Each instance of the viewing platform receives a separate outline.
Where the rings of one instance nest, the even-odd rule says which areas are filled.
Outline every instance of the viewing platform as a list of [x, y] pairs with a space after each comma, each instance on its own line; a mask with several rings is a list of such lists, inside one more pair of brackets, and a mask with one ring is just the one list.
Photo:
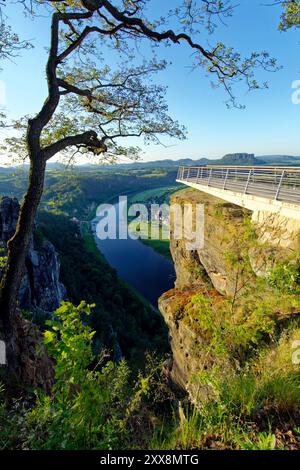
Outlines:
[[290, 167], [271, 167], [257, 166], [253, 167], [239, 166], [201, 166], [197, 167], [187, 166], [180, 166], [178, 172], [176, 181], [239, 206], [244, 207], [252, 211], [265, 211], [274, 212], [286, 217], [300, 220], [300, 168]]

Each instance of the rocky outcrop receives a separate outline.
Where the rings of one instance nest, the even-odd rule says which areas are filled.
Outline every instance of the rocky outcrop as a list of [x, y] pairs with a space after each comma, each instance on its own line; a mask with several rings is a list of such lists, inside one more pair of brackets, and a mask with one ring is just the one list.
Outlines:
[[[60, 269], [59, 257], [50, 241], [44, 240], [39, 241], [38, 246], [32, 239], [26, 260], [24, 275], [20, 290], [19, 303], [21, 309], [30, 310], [40, 310], [44, 312], [52, 312], [58, 308], [61, 302], [66, 296], [66, 291], [59, 279]], [[0, 203], [0, 247], [2, 250], [1, 256], [5, 256], [7, 242], [13, 235], [16, 228], [19, 210], [19, 204], [16, 198], [3, 197]]]
[[53, 245], [49, 241], [44, 240], [40, 248], [37, 250], [31, 247], [26, 260], [26, 273], [23, 279], [20, 291], [20, 307], [24, 309], [39, 309], [48, 312], [52, 312], [58, 308], [61, 302], [66, 296], [66, 291], [59, 279], [60, 268], [59, 257]]
[[267, 244], [273, 247], [279, 248], [280, 250], [284, 249], [290, 252], [300, 252], [300, 221], [290, 218], [288, 218], [276, 213], [271, 213], [263, 211], [256, 211], [252, 213], [252, 222], [256, 230], [260, 244]]
[[166, 371], [173, 384], [177, 385], [181, 390], [186, 391], [193, 402], [196, 403], [205, 399], [209, 392], [207, 387], [199, 387], [197, 379], [197, 374], [201, 371], [206, 370], [219, 365], [224, 369], [230, 365], [223, 362], [222, 363], [207, 350], [207, 341], [204, 334], [199, 330], [199, 326], [196, 319], [186, 313], [185, 308], [189, 303], [193, 297], [201, 292], [215, 297], [216, 301], [222, 297], [213, 291], [194, 287], [191, 289], [173, 289], [163, 295], [159, 300], [159, 308], [169, 328], [169, 338], [172, 352], [172, 356], [168, 360], [166, 366]]
[[[285, 218], [277, 214], [262, 212], [252, 212], [212, 196], [190, 189], [180, 192], [173, 196], [172, 203], [181, 205], [188, 204], [204, 204], [204, 247], [196, 250], [188, 250], [186, 240], [174, 240], [171, 233], [171, 250], [176, 272], [176, 288], [181, 289], [197, 285], [213, 285], [218, 292], [224, 295], [232, 296], [236, 290], [240, 288], [235, 269], [232, 269], [232, 259], [238, 261], [248, 258], [252, 272], [248, 272], [249, 281], [257, 276], [265, 276], [277, 262], [293, 258], [300, 252], [300, 221]], [[239, 280], [243, 282], [242, 275]]]
[[[241, 208], [195, 190], [188, 189], [174, 194], [171, 203], [183, 205], [188, 204], [204, 204], [205, 223], [204, 228], [204, 246], [198, 249], [189, 251], [186, 240], [173, 240], [174, 227], [171, 228], [171, 250], [177, 277], [175, 288], [163, 295], [159, 300], [159, 308], [169, 328], [172, 358], [168, 365], [168, 371], [173, 382], [188, 392], [192, 401], [198, 402], [201, 397], [209, 392], [198, 385], [196, 378], [198, 373], [217, 367], [224, 372], [235, 366], [235, 357], [213, 354], [210, 342], [211, 338], [208, 333], [211, 328], [209, 321], [217, 323], [219, 317], [226, 307], [230, 310], [235, 302], [243, 302], [244, 297], [248, 299], [245, 311], [251, 313], [251, 294], [255, 292], [259, 276], [267, 276], [277, 263], [299, 257], [299, 242], [300, 228], [288, 221], [279, 220], [273, 215], [254, 214]], [[203, 306], [201, 313], [197, 312], [193, 300], [198, 295]], [[235, 320], [228, 326], [231, 316], [230, 312], [225, 328], [235, 328]], [[206, 322], [206, 306], [212, 317]], [[289, 312], [296, 312], [296, 310], [292, 306]], [[252, 320], [245, 327], [250, 329]], [[281, 308], [278, 304], [278, 313]], [[283, 307], [289, 309], [289, 305]]]
[[229, 264], [228, 257], [235, 255], [238, 259], [241, 255], [242, 247], [239, 242], [246, 230], [245, 222], [245, 218], [250, 216], [250, 212], [236, 206], [200, 192], [192, 190], [188, 190], [178, 193], [172, 198], [172, 203], [181, 205], [188, 204], [204, 204], [204, 247], [197, 250], [188, 251], [186, 240], [174, 240], [171, 232], [171, 251], [174, 262], [177, 280], [176, 281], [176, 288], [181, 289], [205, 283], [212, 284], [216, 290], [222, 294], [232, 295], [236, 287], [236, 276], [234, 271], [229, 268]]

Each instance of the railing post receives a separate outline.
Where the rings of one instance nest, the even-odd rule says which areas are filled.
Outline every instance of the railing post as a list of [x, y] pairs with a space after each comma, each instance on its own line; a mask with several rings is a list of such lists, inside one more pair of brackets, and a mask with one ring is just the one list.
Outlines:
[[283, 170], [281, 176], [279, 184], [277, 190], [275, 197], [275, 200], [278, 200], [279, 197], [282, 184], [285, 174], [285, 170]]
[[[236, 187], [241, 196], [249, 194], [270, 199], [281, 201], [288, 201], [292, 203], [300, 204], [300, 170], [298, 169], [283, 167], [279, 168], [249, 167], [244, 169], [235, 167], [195, 166], [195, 167], [180, 165], [177, 172], [177, 180], [183, 182], [194, 182], [200, 184], [204, 184], [208, 187], [214, 187], [221, 190], [225, 190]], [[239, 185], [231, 184], [236, 178], [239, 180]]]
[[226, 190], [226, 185], [229, 173], [229, 169], [227, 169], [224, 182], [223, 189], [224, 190]]
[[212, 177], [212, 173], [213, 169], [211, 167], [208, 180], [208, 184], [206, 185], [210, 186], [211, 179]]
[[254, 170], [250, 169], [249, 172], [248, 177], [245, 188], [244, 193], [246, 196], [248, 188], [250, 183], [252, 171]]

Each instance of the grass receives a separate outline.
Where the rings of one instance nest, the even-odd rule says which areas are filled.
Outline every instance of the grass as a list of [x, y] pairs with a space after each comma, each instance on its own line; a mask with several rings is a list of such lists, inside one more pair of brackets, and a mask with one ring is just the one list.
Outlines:
[[203, 449], [212, 448], [223, 449], [264, 450], [300, 448], [299, 431], [297, 427], [300, 414], [300, 381], [299, 366], [292, 363], [292, 345], [294, 341], [300, 338], [300, 328], [294, 323], [288, 332], [284, 332], [278, 340], [261, 350], [259, 354], [241, 368], [232, 369], [229, 374], [215, 368], [210, 372], [205, 371], [197, 377], [204, 386], [209, 385], [213, 390], [206, 402], [202, 402], [199, 408], [188, 405], [184, 410], [180, 404], [178, 414], [174, 414], [173, 423], [164, 425], [154, 433], [150, 446], [151, 449]]
[[82, 234], [84, 243], [84, 247], [85, 247], [87, 251], [93, 254], [97, 257], [100, 257], [102, 261], [103, 260], [105, 259], [97, 247], [89, 222], [88, 223], [82, 224]]
[[152, 238], [151, 227], [151, 222], [142, 222], [137, 225], [136, 230], [141, 233], [148, 238], [140, 238], [140, 241], [144, 244], [150, 247], [170, 261], [172, 261], [172, 257], [170, 251], [170, 243], [169, 239], [163, 238], [162, 228], [163, 227], [159, 226], [159, 233], [158, 238]]
[[[300, 340], [300, 328], [295, 320], [284, 331], [279, 338], [259, 350], [255, 356], [241, 367], [232, 367], [230, 373], [222, 371], [216, 367], [199, 375], [199, 382], [214, 389], [207, 399], [197, 406], [180, 402], [178, 408], [173, 410], [173, 414], [163, 422], [156, 420], [152, 437], [145, 436], [147, 440], [143, 449], [158, 450], [193, 450], [197, 449], [236, 450], [279, 450], [300, 449], [300, 434], [298, 426], [300, 413], [300, 382], [299, 365], [292, 362], [293, 343]], [[15, 429], [22, 427], [23, 409], [18, 409], [15, 415], [7, 414], [3, 404], [0, 405], [1, 431], [0, 448], [11, 448], [18, 445], [18, 434]], [[53, 432], [56, 437], [58, 423], [54, 423]], [[35, 430], [31, 437], [36, 442]], [[92, 412], [100, 412], [97, 406]]]
[[173, 260], [170, 251], [170, 245], [168, 240], [163, 240], [150, 239], [146, 240], [142, 240], [142, 241], [145, 245], [149, 246], [158, 253], [160, 254], [170, 261], [173, 262]]

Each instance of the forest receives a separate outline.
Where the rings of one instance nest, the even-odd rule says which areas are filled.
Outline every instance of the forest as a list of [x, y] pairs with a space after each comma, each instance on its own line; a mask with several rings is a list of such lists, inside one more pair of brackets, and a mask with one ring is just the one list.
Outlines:
[[[53, 465], [68, 457], [82, 463], [115, 464], [113, 456], [164, 456], [161, 463], [179, 465], [184, 454], [190, 464], [192, 456], [214, 460], [203, 451], [300, 451], [300, 256], [300, 184], [298, 128], [298, 30], [300, 23], [300, 0], [261, 3], [257, 0], [236, 5], [232, 0], [17, 0], [0, 2], [0, 442], [1, 457], [22, 462], [22, 456], [36, 464]], [[126, 238], [101, 240], [97, 228], [100, 223], [99, 207], [120, 211], [119, 197], [126, 195], [129, 205], [142, 205], [152, 217], [139, 223], [135, 232], [149, 236], [132, 238], [130, 228], [134, 217], [126, 212]], [[203, 217], [203, 246], [192, 245], [189, 237], [177, 237], [178, 230], [186, 223], [192, 231], [199, 206]], [[151, 211], [152, 205], [169, 207], [167, 216], [160, 211], [155, 219]], [[171, 217], [174, 206], [180, 211], [179, 221]], [[159, 226], [157, 238], [150, 233], [156, 222]], [[162, 237], [164, 225], [168, 226], [168, 237]]]

